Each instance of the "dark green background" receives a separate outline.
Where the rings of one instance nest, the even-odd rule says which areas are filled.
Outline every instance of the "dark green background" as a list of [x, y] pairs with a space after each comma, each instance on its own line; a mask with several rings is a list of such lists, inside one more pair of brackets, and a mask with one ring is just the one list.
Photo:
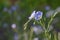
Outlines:
[[[55, 10], [56, 8], [60, 6], [60, 0], [19, 0], [17, 1], [17, 4], [19, 6], [19, 9], [16, 11], [16, 13], [13, 12], [11, 15], [9, 13], [5, 12], [3, 10], [4, 7], [7, 7], [9, 9], [11, 7], [12, 4], [9, 4], [12, 3], [9, 0], [0, 0], [0, 30], [1, 32], [0, 33], [2, 33], [3, 36], [2, 38], [3, 40], [5, 38], [6, 40], [12, 40], [13, 39], [14, 30], [11, 28], [11, 25], [12, 23], [16, 23], [18, 26], [20, 28], [18, 30], [20, 33], [23, 33], [23, 25], [28, 20], [28, 17], [29, 17], [32, 11], [33, 11], [35, 10], [37, 11], [40, 10], [44, 12], [44, 15], [46, 13], [45, 6], [48, 5], [51, 7], [51, 9]], [[20, 21], [17, 21], [16, 17], [19, 15], [21, 17], [21, 20]], [[5, 28], [3, 27], [3, 23], [5, 23], [6, 22], [9, 26]], [[57, 28], [60, 28], [59, 26], [60, 26], [60, 22], [56, 23]], [[60, 18], [60, 14], [57, 15], [58, 18]], [[7, 4], [4, 3], [8, 2]], [[26, 29], [29, 30], [29, 29]], [[10, 2], [10, 3], [9, 3]], [[6, 38], [5, 37], [6, 37]], [[0, 39], [1, 39], [1, 38]]]

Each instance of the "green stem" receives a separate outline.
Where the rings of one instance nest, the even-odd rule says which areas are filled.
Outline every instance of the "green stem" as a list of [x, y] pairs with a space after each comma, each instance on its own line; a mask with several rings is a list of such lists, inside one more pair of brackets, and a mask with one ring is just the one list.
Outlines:
[[57, 34], [58, 33], [54, 32], [54, 40], [57, 40]]
[[59, 12], [54, 12], [54, 15], [52, 15], [50, 21], [49, 20], [47, 29], [48, 30], [50, 25], [54, 18], [57, 14]]
[[[47, 30], [49, 30], [49, 27], [54, 18], [57, 14], [58, 12], [57, 13], [55, 10], [54, 15], [52, 15], [50, 21], [48, 23]], [[56, 35], [54, 35], [54, 40], [58, 40], [56, 38]], [[50, 38], [50, 40], [51, 40], [51, 39]]]
[[49, 40], [51, 40], [51, 36], [47, 30], [45, 30], [45, 37]]
[[33, 28], [31, 28], [29, 40], [32, 40], [33, 32]]
[[45, 24], [40, 21], [40, 25], [42, 26], [44, 30], [46, 30], [45, 25]]
[[50, 25], [53, 20], [53, 16], [48, 23], [48, 25], [47, 30], [48, 30]]
[[32, 20], [28, 20], [24, 25], [24, 30], [26, 30], [27, 26], [27, 24]]

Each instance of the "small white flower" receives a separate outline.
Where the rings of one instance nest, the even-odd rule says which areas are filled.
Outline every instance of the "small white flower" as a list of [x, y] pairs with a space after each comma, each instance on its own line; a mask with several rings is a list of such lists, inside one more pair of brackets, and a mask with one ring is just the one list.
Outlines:
[[29, 20], [33, 19], [35, 16], [35, 12], [34, 10], [29, 18]]
[[35, 38], [33, 39], [35, 40], [39, 40], [39, 38], [37, 37]]
[[40, 26], [34, 26], [33, 29], [34, 33], [37, 35], [43, 32], [43, 28]]
[[16, 24], [12, 24], [11, 26], [14, 30], [16, 28]]
[[35, 27], [33, 28], [34, 32], [37, 32], [39, 30], [37, 29], [39, 28]]

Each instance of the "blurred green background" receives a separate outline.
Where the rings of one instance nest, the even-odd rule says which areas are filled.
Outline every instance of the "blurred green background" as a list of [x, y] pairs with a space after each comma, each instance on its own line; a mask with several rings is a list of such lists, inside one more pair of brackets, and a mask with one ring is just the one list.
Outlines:
[[[50, 6], [50, 9], [54, 10], [58, 7], [60, 6], [60, 0], [0, 0], [0, 40], [13, 40], [13, 36], [15, 32], [16, 31], [12, 29], [11, 26], [13, 23], [17, 24], [17, 26], [18, 32], [22, 34], [24, 32], [23, 29], [23, 24], [27, 21], [29, 16], [30, 16], [31, 12], [35, 10], [38, 11], [39, 10], [44, 12], [45, 15], [47, 11], [45, 8], [45, 6]], [[58, 27], [56, 27], [57, 29], [60, 28], [59, 25], [60, 27], [60, 21], [57, 23], [53, 25]], [[59, 13], [56, 17], [60, 18], [60, 14]], [[29, 30], [28, 28], [27, 30]], [[13, 6], [13, 7], [12, 8], [12, 6]]]

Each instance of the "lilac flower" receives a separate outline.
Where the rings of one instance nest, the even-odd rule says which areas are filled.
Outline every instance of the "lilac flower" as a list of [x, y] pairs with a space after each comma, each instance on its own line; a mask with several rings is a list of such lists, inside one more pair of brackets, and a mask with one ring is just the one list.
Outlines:
[[35, 16], [35, 12], [34, 10], [29, 18], [29, 20], [33, 19]]
[[16, 10], [16, 6], [11, 6], [12, 11], [15, 11]]
[[18, 40], [18, 33], [15, 33], [14, 36], [14, 40]]
[[37, 12], [36, 12], [35, 16], [35, 20], [40, 20], [42, 18], [43, 12], [39, 11]]
[[50, 10], [50, 6], [45, 6], [45, 10]]
[[11, 26], [14, 30], [16, 28], [16, 24], [12, 24]]

